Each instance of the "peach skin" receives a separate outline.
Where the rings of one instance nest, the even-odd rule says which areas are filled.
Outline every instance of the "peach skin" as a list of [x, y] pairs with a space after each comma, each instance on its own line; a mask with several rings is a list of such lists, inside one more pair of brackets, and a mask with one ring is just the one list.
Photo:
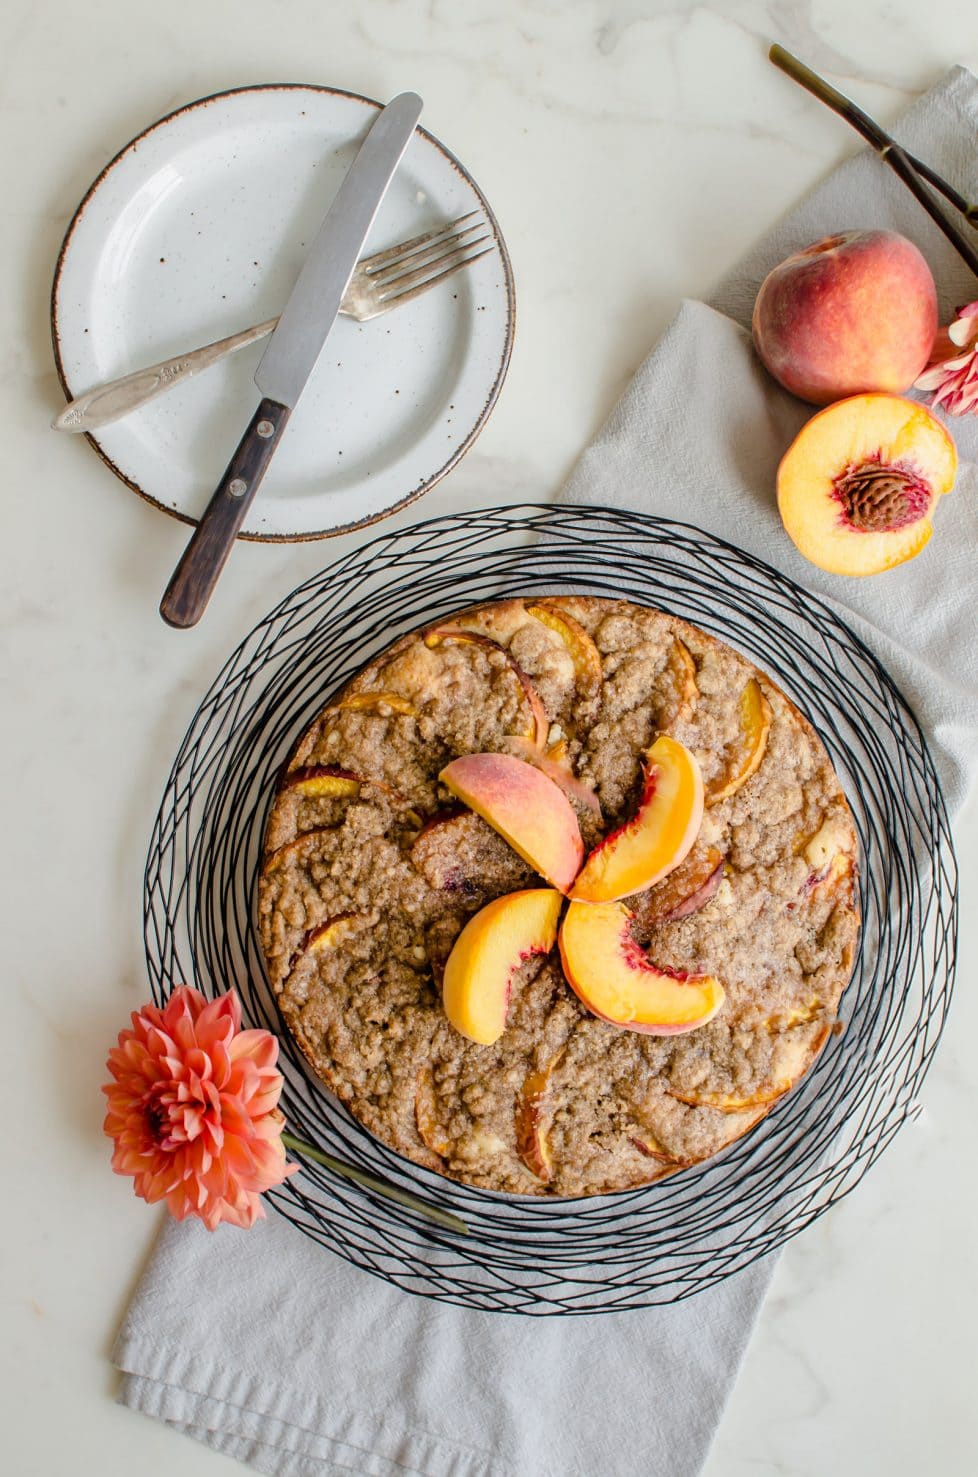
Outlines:
[[508, 894], [491, 902], [470, 919], [457, 938], [446, 963], [443, 982], [443, 1007], [453, 1028], [477, 1044], [492, 1045], [504, 1032], [513, 975], [530, 956], [548, 953], [554, 945], [562, 900], [560, 893], [551, 889], [534, 889]]
[[914, 244], [894, 232], [878, 231], [848, 231], [821, 240], [789, 256], [763, 281], [754, 306], [752, 330], [756, 349], [767, 370], [787, 389], [804, 400], [821, 406], [864, 391], [900, 393], [908, 389], [927, 364], [938, 327], [936, 286], [926, 261]]
[[463, 756], [450, 762], [438, 776], [445, 786], [496, 830], [530, 866], [561, 892], [566, 893], [574, 882], [583, 860], [583, 844], [576, 815], [567, 797], [554, 781], [532, 765], [508, 754], [484, 753]]
[[565, 975], [575, 993], [591, 1013], [612, 1024], [645, 1034], [668, 1035], [691, 1031], [707, 1023], [721, 1007], [725, 992], [718, 979], [706, 975], [668, 972], [657, 967], [635, 941], [630, 930], [633, 916], [621, 902], [594, 904], [571, 901], [560, 928], [559, 945]]
[[642, 891], [654, 885], [683, 861], [696, 839], [702, 819], [704, 800], [703, 782], [696, 757], [678, 741], [662, 733], [648, 751], [642, 795], [634, 817], [609, 835], [591, 852], [569, 896], [592, 904], [614, 901]]

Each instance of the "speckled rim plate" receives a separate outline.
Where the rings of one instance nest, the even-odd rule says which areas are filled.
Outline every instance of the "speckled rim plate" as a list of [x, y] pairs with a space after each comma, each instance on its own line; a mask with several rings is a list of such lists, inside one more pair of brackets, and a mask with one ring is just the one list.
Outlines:
[[[222, 92], [189, 104], [139, 134], [101, 172], [78, 207], [61, 248], [54, 279], [51, 314], [55, 360], [66, 396], [272, 317], [282, 307], [319, 222], [381, 103], [353, 93], [304, 84], [270, 84]], [[261, 541], [325, 538], [371, 524], [423, 495], [461, 459], [488, 419], [508, 369], [515, 327], [514, 286], [508, 253], [491, 209], [469, 173], [438, 140], [419, 128], [383, 203], [364, 251], [373, 252], [473, 210], [481, 210], [497, 249], [415, 301], [365, 324], [339, 318], [241, 536]], [[202, 512], [258, 399], [252, 377], [263, 346], [257, 343], [87, 439], [114, 473], [143, 498], [189, 524]]]

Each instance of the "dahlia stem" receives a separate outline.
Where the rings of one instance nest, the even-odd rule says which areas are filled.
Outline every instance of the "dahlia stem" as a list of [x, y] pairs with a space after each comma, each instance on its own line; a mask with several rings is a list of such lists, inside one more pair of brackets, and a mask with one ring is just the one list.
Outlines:
[[299, 1139], [287, 1132], [283, 1132], [281, 1137], [284, 1147], [309, 1158], [340, 1175], [410, 1209], [414, 1210], [428, 1219], [458, 1234], [469, 1235], [467, 1224], [459, 1218], [367, 1172], [361, 1170]]
[[973, 272], [978, 276], [978, 253], [948, 219], [922, 181], [926, 179], [971, 225], [978, 226], [978, 205], [971, 203], [932, 169], [908, 153], [865, 112], [796, 57], [775, 42], [769, 50], [769, 58], [777, 67], [843, 118], [878, 152], [881, 158], [901, 179]]

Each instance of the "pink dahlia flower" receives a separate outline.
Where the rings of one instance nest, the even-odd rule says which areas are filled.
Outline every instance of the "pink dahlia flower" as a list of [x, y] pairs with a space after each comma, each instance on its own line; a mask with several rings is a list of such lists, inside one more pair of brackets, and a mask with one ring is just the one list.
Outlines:
[[133, 1176], [135, 1193], [151, 1203], [165, 1200], [173, 1217], [199, 1216], [211, 1231], [223, 1221], [246, 1228], [265, 1215], [259, 1196], [284, 1180], [297, 1166], [287, 1165], [281, 1137], [285, 1119], [277, 1107], [284, 1079], [276, 1069], [278, 1042], [267, 1030], [241, 1030], [241, 1006], [235, 990], [209, 1002], [194, 988], [179, 986], [162, 1009], [150, 1004], [132, 1015], [132, 1028], [123, 1030], [106, 1063], [113, 1080], [102, 1088], [109, 1102], [103, 1130], [116, 1142], [111, 1165], [117, 1173]]
[[955, 320], [947, 327], [938, 331], [928, 365], [915, 382], [915, 388], [931, 392], [932, 404], [953, 415], [978, 413], [978, 300], [958, 310]]

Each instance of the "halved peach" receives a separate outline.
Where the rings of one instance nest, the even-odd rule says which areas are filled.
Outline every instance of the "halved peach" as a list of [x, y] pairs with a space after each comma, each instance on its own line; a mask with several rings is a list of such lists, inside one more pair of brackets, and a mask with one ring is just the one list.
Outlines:
[[525, 1079], [517, 1099], [515, 1122], [517, 1150], [527, 1167], [542, 1181], [547, 1182], [552, 1178], [553, 1159], [549, 1133], [551, 1112], [551, 1088], [553, 1072], [564, 1055], [562, 1050], [548, 1062], [544, 1069], [531, 1071]]
[[954, 442], [942, 424], [924, 405], [893, 395], [864, 393], [828, 406], [804, 426], [780, 463], [777, 479], [778, 506], [787, 533], [804, 557], [828, 572], [862, 576], [891, 569], [920, 552], [932, 536], [931, 518], [939, 498], [952, 490], [958, 464]]
[[573, 662], [578, 686], [585, 696], [594, 698], [600, 690], [603, 680], [603, 670], [601, 656], [591, 637], [584, 627], [557, 602], [540, 600], [527, 606], [527, 612], [556, 634], [569, 653]]
[[583, 855], [583, 844], [576, 815], [560, 788], [537, 768], [509, 754], [468, 754], [452, 761], [441, 771], [440, 780], [455, 795], [499, 832], [522, 858], [558, 890], [567, 893], [579, 871]]
[[715, 895], [723, 876], [725, 861], [723, 853], [712, 847], [694, 848], [682, 863], [642, 899], [641, 919], [644, 924], [650, 927], [684, 918], [699, 910]]
[[614, 901], [650, 888], [683, 861], [693, 845], [702, 820], [704, 798], [701, 773], [695, 756], [674, 738], [661, 734], [647, 753], [642, 794], [636, 813], [626, 824], [610, 834], [591, 852], [569, 896], [593, 904]]
[[713, 1093], [708, 1091], [668, 1088], [672, 1096], [692, 1106], [704, 1106], [731, 1113], [771, 1104], [791, 1089], [809, 1069], [831, 1033], [831, 1025], [826, 1023], [814, 1033], [806, 1032], [800, 1024], [778, 1033], [782, 1038], [782, 1049], [777, 1077], [760, 1085], [750, 1093]]
[[513, 975], [530, 956], [549, 953], [554, 944], [562, 899], [559, 893], [551, 889], [533, 889], [509, 894], [494, 900], [472, 917], [458, 936], [445, 967], [443, 983], [443, 1006], [450, 1022], [462, 1035], [479, 1044], [491, 1045], [504, 1033]]
[[615, 1025], [646, 1034], [667, 1035], [691, 1031], [705, 1024], [716, 1014], [724, 1000], [724, 987], [712, 976], [667, 971], [655, 965], [637, 943], [630, 930], [633, 914], [620, 902], [592, 904], [571, 901], [561, 926], [559, 944], [565, 974], [574, 992], [591, 1013]]
[[759, 767], [766, 750], [772, 719], [771, 707], [755, 678], [750, 678], [742, 691], [738, 707], [739, 729], [737, 738], [727, 751], [725, 765], [718, 775], [712, 779], [706, 790], [706, 803], [710, 805], [728, 797], [740, 789]]
[[471, 644], [489, 650], [502, 652], [521, 688], [531, 714], [531, 720], [524, 735], [542, 749], [546, 744], [550, 726], [550, 721], [537, 691], [531, 680], [506, 647], [481, 632], [454, 624], [433, 628], [424, 634], [425, 645], [432, 649], [444, 644]]
[[660, 730], [666, 731], [679, 721], [686, 721], [692, 716], [699, 694], [696, 678], [696, 668], [694, 660], [686, 645], [678, 638], [674, 638], [664, 669], [666, 697], [658, 716]]
[[441, 1158], [447, 1158], [451, 1152], [451, 1142], [438, 1120], [436, 1109], [436, 1100], [433, 1073], [429, 1067], [418, 1070], [415, 1103], [415, 1118], [419, 1135], [426, 1146]]

